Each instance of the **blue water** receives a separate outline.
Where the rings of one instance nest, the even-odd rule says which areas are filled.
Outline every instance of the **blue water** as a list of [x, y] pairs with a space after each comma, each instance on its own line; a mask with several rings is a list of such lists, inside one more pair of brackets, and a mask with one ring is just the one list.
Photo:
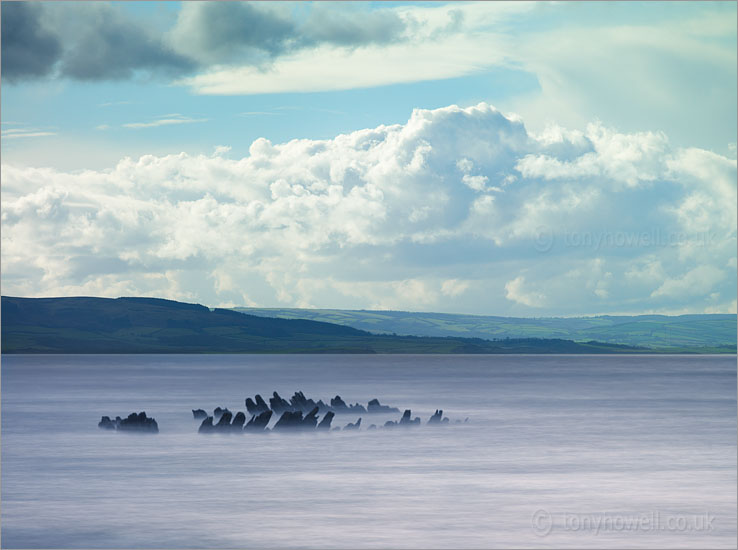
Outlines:
[[[578, 547], [591, 548], [736, 547], [736, 356], [215, 356], [2, 356], [2, 548], [183, 548], [187, 547], [406, 548]], [[191, 408], [244, 410], [244, 398], [259, 393], [267, 397], [275, 389], [288, 398], [296, 389], [325, 400], [339, 394], [349, 403], [378, 397], [382, 403], [412, 410], [425, 421], [439, 407], [453, 422], [446, 427], [311, 434], [198, 435]], [[102, 432], [96, 425], [102, 415], [123, 415], [142, 410], [158, 420], [158, 435]], [[362, 427], [396, 417], [363, 417]], [[340, 416], [333, 426], [355, 421], [354, 416]]]

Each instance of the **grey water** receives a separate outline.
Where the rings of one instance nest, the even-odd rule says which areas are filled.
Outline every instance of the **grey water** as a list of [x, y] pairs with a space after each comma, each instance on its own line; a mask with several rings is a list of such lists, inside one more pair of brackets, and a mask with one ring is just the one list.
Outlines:
[[[2, 541], [2, 548], [545, 548], [705, 548], [736, 547], [736, 356], [432, 356], [161, 355], [69, 356], [3, 356], [1, 375], [2, 423]], [[198, 434], [191, 408], [245, 410], [244, 399], [259, 392], [266, 397], [275, 390], [288, 399], [296, 389], [325, 401], [339, 393], [349, 403], [379, 399], [383, 404], [410, 409], [425, 422], [437, 407], [452, 420], [449, 426], [367, 431], [366, 426], [400, 416], [364, 416], [361, 431], [288, 434]], [[158, 435], [108, 432], [96, 428], [101, 415], [122, 416], [142, 410], [159, 422]], [[334, 418], [335, 427], [357, 420], [352, 414]]]

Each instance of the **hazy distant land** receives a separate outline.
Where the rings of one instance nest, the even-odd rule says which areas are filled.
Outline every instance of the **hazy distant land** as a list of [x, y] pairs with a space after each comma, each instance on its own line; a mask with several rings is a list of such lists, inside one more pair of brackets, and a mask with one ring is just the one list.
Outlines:
[[[593, 338], [581, 342], [568, 338], [548, 337], [549, 332], [517, 329], [519, 337], [495, 339], [491, 334], [485, 339], [474, 337], [462, 322], [454, 324], [454, 319], [471, 317], [436, 314], [411, 314], [395, 312], [340, 312], [356, 317], [396, 318], [402, 323], [417, 316], [444, 318], [449, 331], [456, 329], [460, 336], [442, 335], [406, 335], [378, 334], [334, 322], [309, 319], [286, 319], [263, 316], [277, 310], [257, 310], [258, 316], [227, 309], [210, 309], [204, 306], [154, 298], [24, 298], [2, 297], [2, 353], [462, 353], [652, 353], [656, 352], [735, 353], [735, 316], [693, 316], [698, 317], [718, 317], [712, 321], [716, 331], [726, 335], [732, 322], [733, 341], [695, 340], [692, 345], [652, 348], [638, 345], [597, 341]], [[539, 320], [510, 319], [510, 326], [524, 326], [523, 321], [530, 321], [534, 330]], [[710, 319], [695, 324], [704, 332], [709, 328]], [[393, 325], [376, 323], [374, 327], [388, 332]], [[502, 323], [506, 318], [483, 318]], [[309, 310], [278, 310], [285, 312], [304, 311], [307, 318]], [[580, 319], [558, 321], [585, 322]], [[422, 317], [418, 317], [417, 327], [422, 324]], [[338, 316], [334, 309], [329, 315]]]
[[673, 316], [659, 315], [606, 316], [545, 318], [522, 318], [493, 316], [393, 311], [276, 308], [234, 308], [247, 314], [290, 319], [307, 319], [344, 325], [377, 333], [442, 337], [448, 336], [490, 339], [513, 338], [557, 338], [578, 341], [596, 341], [657, 349], [730, 348], [735, 352], [737, 324], [735, 314], [694, 314]]

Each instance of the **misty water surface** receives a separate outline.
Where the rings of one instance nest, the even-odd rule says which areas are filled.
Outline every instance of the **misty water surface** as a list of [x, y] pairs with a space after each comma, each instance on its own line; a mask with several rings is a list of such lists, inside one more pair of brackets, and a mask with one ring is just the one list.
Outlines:
[[[735, 547], [736, 536], [736, 357], [676, 356], [160, 356], [4, 356], [2, 364], [2, 546], [13, 548], [311, 547], [476, 548], [503, 547]], [[244, 399], [259, 392], [266, 397], [276, 390], [287, 399], [296, 389], [325, 400], [339, 394], [350, 403], [377, 398], [384, 404], [410, 409], [424, 421], [439, 407], [452, 422], [446, 427], [366, 431], [366, 426], [399, 416], [363, 416], [361, 432], [246, 435], [199, 435], [191, 408], [245, 410]], [[96, 427], [101, 415], [122, 415], [143, 410], [159, 421], [158, 436], [103, 432]], [[652, 517], [667, 525], [625, 525], [637, 517]], [[348, 415], [335, 417], [334, 426], [357, 420]], [[608, 518], [609, 528], [594, 529], [596, 519]]]

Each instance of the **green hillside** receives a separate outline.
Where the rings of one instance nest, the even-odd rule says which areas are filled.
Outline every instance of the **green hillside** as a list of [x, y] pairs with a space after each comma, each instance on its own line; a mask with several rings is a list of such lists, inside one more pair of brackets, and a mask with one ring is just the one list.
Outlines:
[[226, 309], [210, 309], [204, 306], [151, 298], [24, 298], [2, 297], [2, 353], [635, 353], [644, 351], [639, 348], [594, 342], [574, 342], [563, 339], [541, 339], [529, 338], [494, 341], [471, 338], [378, 335], [339, 324], [299, 319], [292, 320], [249, 315]]
[[235, 308], [248, 314], [289, 319], [307, 319], [340, 324], [377, 333], [441, 337], [448, 336], [489, 339], [512, 338], [559, 338], [582, 342], [591, 340], [657, 349], [673, 349], [736, 352], [736, 315], [711, 314], [670, 316], [658, 315], [580, 317], [572, 318], [515, 318], [488, 316], [388, 311], [309, 309]]

